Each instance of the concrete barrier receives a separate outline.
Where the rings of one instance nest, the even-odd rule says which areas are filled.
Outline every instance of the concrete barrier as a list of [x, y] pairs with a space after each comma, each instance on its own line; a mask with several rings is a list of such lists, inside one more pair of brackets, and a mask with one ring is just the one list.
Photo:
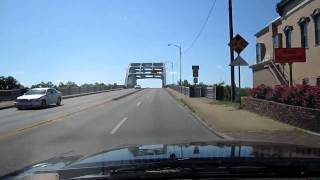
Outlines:
[[[123, 85], [118, 85], [114, 86], [100, 86], [82, 87], [78, 87], [60, 88], [56, 89], [61, 92], [63, 95], [64, 96], [78, 94], [90, 93], [108, 90], [115, 89], [123, 88]], [[0, 101], [10, 101], [14, 100], [19, 96], [24, 95], [22, 94], [26, 92], [26, 89], [17, 89], [13, 90], [0, 90]]]

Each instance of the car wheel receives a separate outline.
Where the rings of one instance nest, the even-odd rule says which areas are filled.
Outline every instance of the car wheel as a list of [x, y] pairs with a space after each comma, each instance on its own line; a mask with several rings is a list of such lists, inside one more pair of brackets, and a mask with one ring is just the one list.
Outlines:
[[41, 105], [42, 110], [43, 109], [47, 107], [46, 101], [44, 100], [42, 100]]
[[57, 106], [60, 106], [61, 104], [61, 98], [59, 97], [56, 103]]
[[18, 110], [22, 110], [22, 108], [18, 107], [17, 108]]

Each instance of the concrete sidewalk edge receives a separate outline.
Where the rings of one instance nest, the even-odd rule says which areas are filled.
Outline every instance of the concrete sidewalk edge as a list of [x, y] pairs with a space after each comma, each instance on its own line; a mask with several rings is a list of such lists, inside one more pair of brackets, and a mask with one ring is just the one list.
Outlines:
[[185, 106], [198, 121], [202, 124], [214, 134], [219, 137], [226, 140], [233, 140], [235, 139], [223, 133], [219, 132], [216, 128], [209, 126], [208, 125], [208, 124], [197, 115], [195, 110], [193, 109], [191, 105], [181, 99], [180, 99], [173, 94], [173, 93], [169, 91], [171, 90], [166, 89], [169, 94], [175, 99], [179, 102], [185, 105]]
[[[111, 89], [102, 91], [99, 91], [88, 93], [77, 94], [71, 95], [62, 96], [63, 99], [75, 98], [76, 97], [84, 96], [96, 94], [107, 92], [109, 92], [119, 90], [123, 90], [123, 88], [119, 88], [115, 89]], [[15, 106], [14, 104], [10, 105], [0, 107], [0, 110], [12, 108], [16, 107]]]
[[13, 105], [9, 105], [0, 107], [0, 110], [11, 108], [15, 107], [14, 103]]

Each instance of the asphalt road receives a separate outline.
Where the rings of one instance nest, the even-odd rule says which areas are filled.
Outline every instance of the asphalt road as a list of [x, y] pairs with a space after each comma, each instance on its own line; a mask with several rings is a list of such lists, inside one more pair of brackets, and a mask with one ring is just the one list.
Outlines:
[[0, 110], [0, 176], [32, 164], [57, 156], [64, 154], [75, 154], [88, 155], [92, 154], [116, 147], [134, 144], [149, 144], [170, 143], [200, 141], [210, 141], [219, 139], [193, 116], [190, 111], [183, 107], [172, 97], [168, 93], [165, 89], [146, 89], [121, 99], [117, 100], [111, 100], [115, 97], [120, 96], [135, 91], [134, 89], [115, 91], [63, 100], [63, 106], [50, 108], [42, 110], [32, 110], [18, 111], [14, 109]]

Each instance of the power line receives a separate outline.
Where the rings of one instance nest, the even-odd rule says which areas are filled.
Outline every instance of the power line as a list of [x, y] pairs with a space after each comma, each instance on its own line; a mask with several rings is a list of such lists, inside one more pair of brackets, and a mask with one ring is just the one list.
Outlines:
[[215, 6], [217, 0], [214, 0], [214, 1], [211, 7], [205, 20], [202, 26], [201, 27], [201, 28], [194, 40], [192, 42], [190, 46], [183, 51], [183, 54], [186, 54], [194, 45], [198, 39], [201, 35], [206, 26], [207, 23], [212, 13]]

